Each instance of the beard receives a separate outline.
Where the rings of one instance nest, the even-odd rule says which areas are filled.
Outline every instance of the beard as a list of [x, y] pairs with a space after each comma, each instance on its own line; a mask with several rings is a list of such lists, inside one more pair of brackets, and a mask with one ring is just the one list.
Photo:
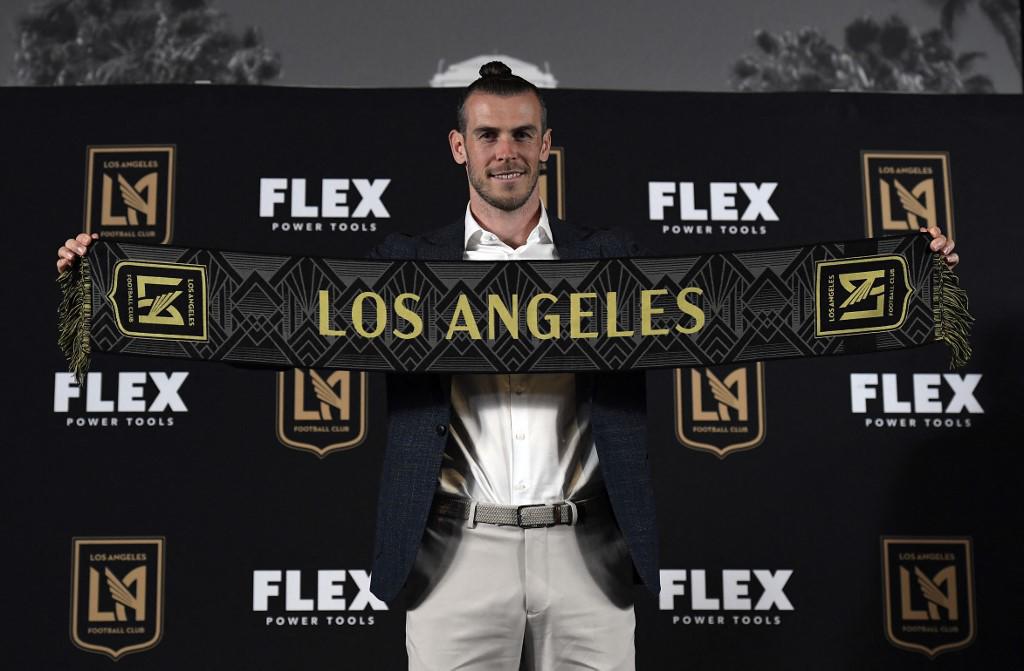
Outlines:
[[486, 173], [478, 174], [467, 159], [467, 172], [471, 186], [484, 201], [493, 207], [507, 212], [511, 212], [519, 209], [527, 202], [535, 190], [539, 176], [539, 170], [532, 170], [526, 165], [517, 165], [510, 168], [522, 170], [529, 181], [529, 188], [521, 195], [514, 193], [500, 193], [499, 189], [500, 185], [492, 182]]

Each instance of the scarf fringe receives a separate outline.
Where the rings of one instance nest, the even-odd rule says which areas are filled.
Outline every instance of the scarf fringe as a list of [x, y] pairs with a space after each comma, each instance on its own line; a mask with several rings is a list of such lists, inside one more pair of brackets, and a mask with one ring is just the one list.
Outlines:
[[60, 274], [56, 279], [63, 296], [58, 308], [58, 343], [69, 365], [69, 371], [74, 374], [78, 383], [82, 384], [89, 367], [91, 350], [90, 345], [90, 333], [92, 306], [91, 302], [92, 286], [91, 269], [88, 259], [81, 258], [75, 267]]
[[959, 287], [959, 278], [946, 264], [942, 256], [937, 254], [933, 258], [936, 281], [936, 295], [933, 301], [936, 340], [944, 341], [951, 349], [950, 369], [963, 368], [971, 358], [972, 350], [969, 340], [971, 326], [975, 320], [969, 313], [968, 299], [965, 290]]

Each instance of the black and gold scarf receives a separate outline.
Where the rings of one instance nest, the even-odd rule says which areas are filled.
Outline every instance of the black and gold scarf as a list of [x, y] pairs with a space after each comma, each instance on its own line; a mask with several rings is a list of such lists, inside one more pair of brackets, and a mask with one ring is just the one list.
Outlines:
[[73, 371], [83, 376], [92, 351], [267, 365], [417, 372], [534, 372], [635, 370], [891, 350], [942, 341], [951, 346], [953, 366], [963, 366], [970, 357], [968, 299], [940, 256], [930, 252], [926, 234], [826, 243], [791, 248], [662, 258], [503, 262], [379, 261], [286, 256], [98, 241], [77, 268], [60, 276], [59, 341]]

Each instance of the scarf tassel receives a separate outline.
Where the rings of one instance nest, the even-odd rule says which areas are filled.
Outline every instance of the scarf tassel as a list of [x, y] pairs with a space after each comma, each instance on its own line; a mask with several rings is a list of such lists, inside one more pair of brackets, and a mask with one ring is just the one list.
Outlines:
[[934, 303], [934, 318], [936, 339], [946, 343], [951, 349], [951, 369], [963, 368], [968, 362], [972, 354], [972, 350], [969, 340], [971, 326], [975, 320], [970, 314], [966, 292], [959, 285], [959, 278], [946, 264], [942, 256], [936, 254], [933, 260], [935, 271], [937, 299]]
[[92, 281], [90, 263], [84, 258], [79, 260], [75, 267], [60, 274], [56, 279], [62, 295], [58, 310], [58, 343], [69, 364], [69, 371], [74, 374], [78, 383], [82, 384], [89, 367], [90, 353], [90, 326], [92, 309], [91, 300]]

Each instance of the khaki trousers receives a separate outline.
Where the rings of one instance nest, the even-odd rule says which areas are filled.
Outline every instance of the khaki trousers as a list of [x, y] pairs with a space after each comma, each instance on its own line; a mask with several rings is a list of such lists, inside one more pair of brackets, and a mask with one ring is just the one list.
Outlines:
[[586, 520], [578, 525], [529, 529], [481, 524], [469, 529], [462, 521], [432, 515], [411, 576], [405, 590], [407, 605], [406, 641], [410, 671], [520, 671], [540, 671], [569, 669], [634, 670], [633, 565], [622, 537], [610, 514]]

